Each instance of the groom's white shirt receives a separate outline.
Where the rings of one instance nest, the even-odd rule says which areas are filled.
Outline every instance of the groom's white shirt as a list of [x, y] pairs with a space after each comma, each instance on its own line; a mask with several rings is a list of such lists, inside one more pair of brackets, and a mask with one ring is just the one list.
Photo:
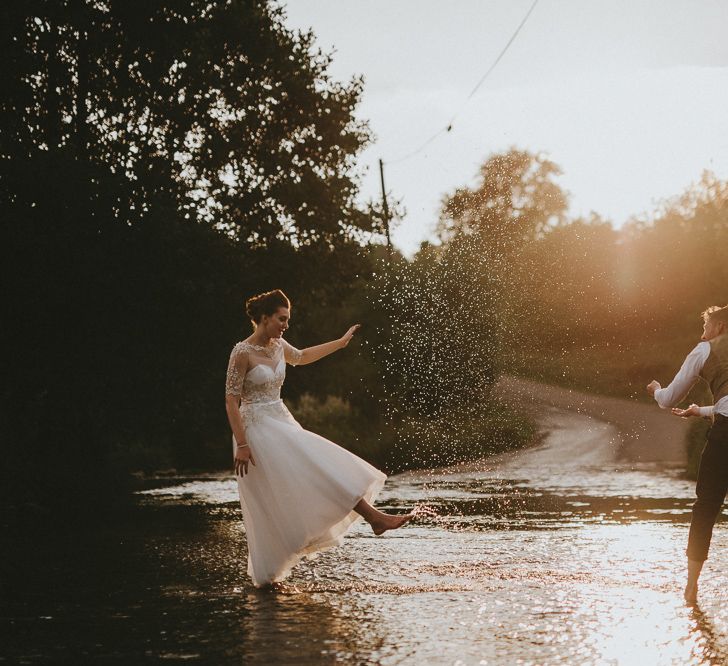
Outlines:
[[[676, 376], [668, 386], [655, 390], [654, 397], [660, 407], [664, 409], [676, 406], [682, 401], [700, 376], [699, 374], [710, 354], [711, 349], [709, 341], [701, 341], [687, 356]], [[728, 396], [724, 396], [714, 405], [699, 407], [701, 416], [709, 417], [716, 413], [728, 417]]]

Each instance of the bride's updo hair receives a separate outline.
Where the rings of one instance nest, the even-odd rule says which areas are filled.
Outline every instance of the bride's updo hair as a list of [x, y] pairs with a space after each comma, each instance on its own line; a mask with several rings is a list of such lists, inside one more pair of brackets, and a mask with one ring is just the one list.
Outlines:
[[272, 316], [280, 308], [291, 308], [291, 303], [285, 294], [279, 289], [275, 289], [255, 296], [248, 299], [245, 304], [246, 314], [255, 324], [259, 324], [263, 315]]

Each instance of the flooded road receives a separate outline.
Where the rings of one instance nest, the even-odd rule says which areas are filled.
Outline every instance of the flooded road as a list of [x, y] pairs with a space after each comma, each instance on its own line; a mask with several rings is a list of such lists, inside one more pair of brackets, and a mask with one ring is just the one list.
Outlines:
[[[549, 407], [540, 417], [547, 434], [538, 447], [466, 466], [390, 478], [378, 506], [396, 511], [424, 505], [431, 512], [400, 531], [376, 538], [360, 524], [340, 547], [298, 566], [282, 594], [255, 590], [245, 578], [245, 545], [234, 481], [227, 476], [168, 480], [141, 493], [138, 513], [123, 524], [104, 526], [58, 561], [46, 562], [38, 554], [39, 575], [25, 598], [3, 613], [4, 633], [11, 638], [1, 654], [19, 663], [50, 663], [75, 656], [107, 663], [190, 662], [252, 664], [709, 664], [728, 663], [728, 531], [724, 522], [716, 527], [712, 558], [706, 565], [699, 609], [686, 607], [681, 598], [685, 547], [694, 484], [656, 462], [638, 464], [622, 459], [620, 435], [614, 426], [582, 414]], [[45, 586], [49, 576], [55, 581], [52, 593]]]

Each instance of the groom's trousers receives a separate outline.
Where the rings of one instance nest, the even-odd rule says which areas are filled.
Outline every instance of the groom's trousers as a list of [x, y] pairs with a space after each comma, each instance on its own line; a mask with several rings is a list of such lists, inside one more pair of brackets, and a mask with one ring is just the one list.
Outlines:
[[726, 496], [728, 489], [728, 417], [715, 415], [713, 424], [708, 434], [707, 441], [701, 457], [696, 488], [697, 500], [693, 506], [693, 512], [688, 541], [687, 554], [689, 559], [702, 562], [707, 558], [714, 525]]

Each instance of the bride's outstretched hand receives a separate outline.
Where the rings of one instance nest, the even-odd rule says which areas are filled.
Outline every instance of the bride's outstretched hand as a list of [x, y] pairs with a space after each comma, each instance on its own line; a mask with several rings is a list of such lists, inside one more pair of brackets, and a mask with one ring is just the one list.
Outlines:
[[359, 323], [355, 325], [351, 326], [348, 330], [340, 340], [342, 344], [342, 348], [347, 346], [354, 334], [361, 326]]
[[693, 416], [700, 417], [700, 413], [699, 408], [697, 404], [691, 404], [688, 408], [684, 409], [674, 408], [671, 411], [672, 414], [680, 417], [687, 418]]

